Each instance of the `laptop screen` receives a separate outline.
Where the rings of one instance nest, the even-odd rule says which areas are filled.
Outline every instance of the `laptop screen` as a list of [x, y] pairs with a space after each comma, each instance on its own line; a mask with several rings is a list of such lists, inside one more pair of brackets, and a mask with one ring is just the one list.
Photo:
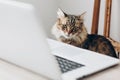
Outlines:
[[48, 47], [48, 45], [46, 41], [46, 37], [44, 32], [42, 28], [43, 27], [42, 23], [37, 23], [39, 22], [36, 16], [35, 12], [35, 8], [31, 4], [27, 4], [19, 2], [14, 1], [10, 1], [4, 0], [6, 1], [0, 1], [0, 38], [0, 58], [1, 58], [7, 61], [22, 67], [46, 77], [53, 79], [57, 79], [60, 78], [60, 72], [56, 61], [52, 55]]

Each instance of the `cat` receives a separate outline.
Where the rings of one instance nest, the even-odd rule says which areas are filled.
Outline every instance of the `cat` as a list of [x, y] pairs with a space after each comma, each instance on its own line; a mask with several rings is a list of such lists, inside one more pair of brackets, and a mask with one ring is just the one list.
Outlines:
[[52, 33], [56, 38], [58, 40], [65, 43], [78, 47], [85, 49], [86, 49], [97, 52], [103, 54], [108, 55], [114, 57], [118, 58], [117, 57], [117, 56], [113, 46], [112, 45], [110, 41], [103, 36], [94, 34], [88, 34], [87, 30], [84, 23], [84, 19], [85, 11], [83, 14], [79, 15], [75, 15], [67, 14], [60, 9], [58, 9], [57, 15], [58, 13], [58, 18], [56, 22], [52, 28]]

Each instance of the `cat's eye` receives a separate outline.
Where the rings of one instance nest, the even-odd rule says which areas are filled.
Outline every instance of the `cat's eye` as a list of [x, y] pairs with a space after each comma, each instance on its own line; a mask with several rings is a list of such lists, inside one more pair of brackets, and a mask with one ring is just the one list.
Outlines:
[[63, 25], [62, 28], [64, 30], [68, 27], [65, 25]]
[[76, 29], [79, 29], [81, 27], [76, 27]]
[[78, 31], [77, 30], [77, 28], [75, 28], [71, 31], [74, 32]]
[[66, 27], [66, 24], [62, 25], [65, 27]]
[[71, 31], [75, 32], [77, 30], [74, 29]]
[[83, 25], [83, 22], [81, 22], [80, 25]]

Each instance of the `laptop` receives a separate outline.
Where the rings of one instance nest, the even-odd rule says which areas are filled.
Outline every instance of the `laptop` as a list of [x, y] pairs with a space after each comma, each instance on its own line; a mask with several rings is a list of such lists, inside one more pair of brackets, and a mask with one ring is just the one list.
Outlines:
[[83, 77], [91, 74], [104, 69], [110, 67], [119, 63], [118, 59], [107, 56], [90, 51], [79, 48], [66, 44], [57, 41], [52, 39], [47, 39], [46, 35], [43, 29], [44, 26], [42, 24], [40, 20], [41, 19], [38, 19], [36, 15], [36, 11], [33, 5], [20, 2], [5, 0], [6, 1], [2, 1], [4, 0], [0, 1], [0, 58], [5, 60], [10, 63], [14, 64], [20, 67], [33, 72], [49, 80], [76, 80]]

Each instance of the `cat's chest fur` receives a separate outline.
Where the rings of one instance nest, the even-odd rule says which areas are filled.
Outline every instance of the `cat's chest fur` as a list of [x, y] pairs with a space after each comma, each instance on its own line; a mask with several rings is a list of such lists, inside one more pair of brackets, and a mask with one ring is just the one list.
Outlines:
[[77, 46], [86, 40], [87, 36], [87, 32], [85, 27], [81, 27], [83, 28], [82, 31], [81, 33], [80, 31], [80, 33], [76, 35], [70, 36], [69, 37], [64, 34], [66, 33], [62, 33], [64, 32], [60, 30], [55, 26], [57, 26], [57, 22], [53, 27], [52, 29], [52, 33], [57, 39], [58, 40], [63, 42], [66, 43], [76, 46]]

